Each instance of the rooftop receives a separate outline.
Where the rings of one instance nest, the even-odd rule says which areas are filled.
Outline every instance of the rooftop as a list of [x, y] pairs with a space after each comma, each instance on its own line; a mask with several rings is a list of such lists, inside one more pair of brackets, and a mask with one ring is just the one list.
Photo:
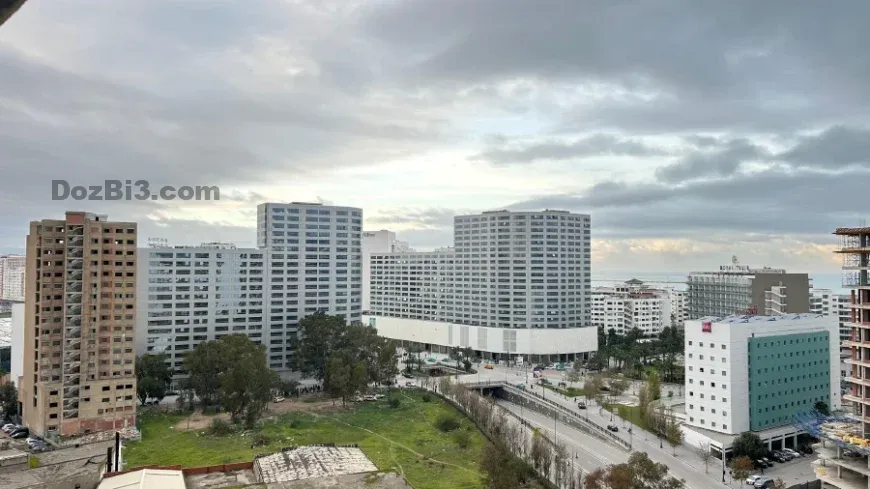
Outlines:
[[821, 314], [809, 313], [801, 313], [797, 314], [786, 314], [769, 316], [757, 315], [735, 315], [724, 317], [709, 316], [698, 319], [698, 321], [705, 322], [737, 324], [769, 322], [780, 322], [825, 317]]
[[304, 479], [328, 477], [371, 472], [377, 472], [377, 468], [359, 448], [351, 447], [317, 446], [304, 446], [283, 450], [278, 453], [257, 458], [255, 462], [255, 472], [259, 472], [259, 476], [264, 484], [292, 481]]
[[185, 480], [182, 471], [178, 470], [143, 469], [143, 470], [126, 473], [103, 479], [97, 489], [186, 489]]
[[856, 236], [866, 234], [870, 234], [870, 227], [860, 227], [856, 228], [837, 228], [833, 234], [837, 235]]

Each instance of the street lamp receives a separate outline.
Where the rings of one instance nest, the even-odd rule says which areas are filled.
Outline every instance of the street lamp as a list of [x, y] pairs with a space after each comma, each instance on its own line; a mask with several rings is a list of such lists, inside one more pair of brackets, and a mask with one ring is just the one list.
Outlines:
[[660, 449], [663, 449], [663, 439], [661, 434], [657, 434], [658, 437], [660, 442]]

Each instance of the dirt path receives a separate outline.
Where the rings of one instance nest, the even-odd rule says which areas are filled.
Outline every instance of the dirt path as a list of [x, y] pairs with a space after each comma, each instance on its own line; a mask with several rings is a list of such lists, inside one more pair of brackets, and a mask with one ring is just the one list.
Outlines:
[[[285, 413], [292, 412], [304, 412], [317, 415], [318, 412], [324, 412], [338, 409], [330, 400], [311, 402], [304, 402], [298, 399], [290, 400], [289, 399], [279, 403], [269, 403], [267, 410], [262, 418], [264, 421], [276, 418]], [[175, 431], [198, 430], [206, 429], [211, 426], [214, 419], [218, 418], [230, 422], [230, 417], [229, 413], [224, 413], [209, 415], [204, 415], [201, 411], [197, 411], [190, 416], [176, 423], [173, 428]]]

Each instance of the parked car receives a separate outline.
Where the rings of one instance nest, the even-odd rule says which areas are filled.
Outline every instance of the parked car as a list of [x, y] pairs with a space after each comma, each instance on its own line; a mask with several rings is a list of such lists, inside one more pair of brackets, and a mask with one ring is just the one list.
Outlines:
[[281, 396], [277, 396], [273, 398], [273, 402], [276, 403], [284, 402], [285, 398]]
[[26, 430], [21, 431], [21, 430], [13, 432], [10, 436], [13, 439], [20, 439], [27, 438], [28, 435], [29, 437], [29, 430], [24, 429]]
[[385, 398], [385, 395], [381, 394], [375, 394], [374, 397], [379, 400]]
[[588, 409], [587, 408], [586, 403], [582, 401], [578, 402], [578, 408], [582, 410]]
[[364, 400], [362, 396], [358, 396], [358, 395], [350, 399], [351, 402], [361, 402]]
[[790, 454], [794, 457], [799, 457], [803, 456], [803, 454], [795, 450], [788, 448], [786, 448], [782, 450]]
[[608, 430], [614, 432], [618, 432], [619, 430], [617, 426], [613, 424], [609, 424], [607, 427]]
[[763, 456], [762, 461], [766, 463], [768, 467], [773, 467], [774, 465], [774, 463], [768, 458]]
[[494, 368], [493, 364], [489, 363], [487, 363], [484, 368], [487, 369], [494, 369]]
[[768, 489], [773, 487], [774, 479], [764, 477], [757, 480], [753, 485], [756, 489]]
[[793, 460], [794, 456], [794, 455], [786, 451], [782, 450], [781, 450], [776, 453], [778, 453], [787, 461]]
[[751, 485], [755, 485], [754, 484], [757, 480], [762, 479], [762, 476], [758, 475], [751, 475], [745, 480], [745, 484]]
[[363, 400], [368, 401], [376, 401], [377, 399], [378, 398], [374, 395], [365, 395], [364, 397], [363, 395]]
[[403, 371], [402, 376], [407, 379], [411, 379], [414, 377], [410, 373], [404, 372]]
[[4, 425], [3, 424], [2, 429], [5, 433], [6, 432], [12, 428], [16, 427], [17, 426], [13, 423], [9, 423]]
[[771, 458], [775, 461], [781, 463], [788, 461], [788, 459], [783, 456], [780, 452], [776, 451], [771, 453]]

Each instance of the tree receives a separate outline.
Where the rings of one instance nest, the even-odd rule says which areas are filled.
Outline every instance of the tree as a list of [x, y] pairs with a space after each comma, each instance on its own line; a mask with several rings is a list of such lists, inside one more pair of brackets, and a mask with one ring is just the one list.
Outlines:
[[187, 386], [196, 396], [204, 407], [218, 404], [220, 400], [220, 376], [231, 366], [233, 359], [227, 348], [224, 340], [229, 337], [224, 337], [219, 340], [207, 341], [199, 344], [185, 357], [184, 364], [189, 376], [187, 380]]
[[377, 349], [375, 357], [375, 363], [373, 371], [376, 382], [380, 384], [387, 383], [388, 388], [388, 392], [395, 378], [399, 372], [396, 356], [397, 347], [395, 341], [381, 338], [380, 344], [376, 345]]
[[266, 347], [256, 344], [244, 335], [231, 335], [220, 339], [224, 348], [233, 360], [232, 364], [220, 374], [220, 390], [222, 405], [230, 413], [234, 423], [239, 423], [243, 421], [248, 428], [252, 428], [271, 400], [272, 389], [279, 385], [279, 379], [277, 373], [267, 367]]
[[343, 351], [338, 352], [334, 352], [330, 359], [324, 384], [325, 387], [332, 396], [340, 398], [344, 407], [352, 395], [359, 391], [364, 389], [369, 379], [368, 374], [364, 360], [355, 360], [353, 352]]
[[750, 432], [743, 433], [734, 440], [732, 447], [733, 457], [738, 458], [743, 456], [747, 457], [751, 460], [756, 460], [762, 458], [766, 455], [767, 451], [766, 447], [758, 435]]
[[676, 456], [676, 447], [682, 444], [684, 440], [684, 433], [675, 417], [674, 417], [671, 412], [665, 433], [665, 436], [668, 443], [672, 447], [673, 455]]
[[344, 334], [348, 327], [344, 317], [336, 315], [327, 315], [321, 311], [301, 318], [299, 324], [299, 331], [294, 341], [295, 350], [292, 366], [307, 376], [322, 382], [325, 378], [330, 354], [338, 350], [343, 342]]
[[167, 363], [168, 357], [165, 353], [155, 354], [144, 354], [136, 358], [135, 368], [137, 377], [137, 395], [143, 406], [148, 398], [153, 398], [159, 401], [164, 398], [168, 389], [173, 376], [173, 370]]
[[587, 475], [584, 482], [587, 489], [676, 489], [684, 487], [680, 480], [668, 474], [668, 467], [664, 464], [653, 462], [645, 452], [632, 452], [627, 463], [612, 465], [605, 469], [597, 469]]
[[754, 465], [751, 459], [746, 456], [740, 456], [733, 459], [731, 463], [732, 478], [741, 482], [742, 483], [754, 469]]
[[293, 395], [298, 394], [298, 387], [300, 386], [300, 382], [291, 379], [287, 380], [281, 379], [276, 384], [275, 388], [280, 395], [285, 396], [289, 396]]
[[7, 382], [4, 384], [0, 385], [0, 411], [2, 411], [8, 415], [12, 415], [17, 414], [18, 408], [18, 392], [13, 382]]
[[659, 400], [661, 397], [661, 380], [657, 372], [653, 371], [648, 374], [646, 382], [647, 392], [650, 398], [649, 400], [652, 401]]
[[814, 406], [814, 410], [825, 416], [829, 416], [830, 412], [829, 408], [826, 402], [820, 400], [816, 402]]
[[513, 456], [504, 445], [495, 443], [487, 443], [482, 452], [481, 468], [484, 474], [483, 481], [488, 489], [515, 489], [523, 486], [530, 475], [527, 467], [520, 460]]
[[695, 448], [696, 454], [705, 467], [705, 473], [708, 473], [708, 468], [711, 461], [713, 457], [711, 450], [711, 446], [710, 442], [700, 441]]
[[786, 489], [786, 485], [785, 481], [781, 478], [777, 478], [776, 480], [775, 478], [773, 485], [773, 489]]
[[569, 382], [574, 383], [579, 382], [581, 377], [580, 373], [582, 367], [579, 361], [575, 361], [570, 371], [566, 373], [566, 380]]

